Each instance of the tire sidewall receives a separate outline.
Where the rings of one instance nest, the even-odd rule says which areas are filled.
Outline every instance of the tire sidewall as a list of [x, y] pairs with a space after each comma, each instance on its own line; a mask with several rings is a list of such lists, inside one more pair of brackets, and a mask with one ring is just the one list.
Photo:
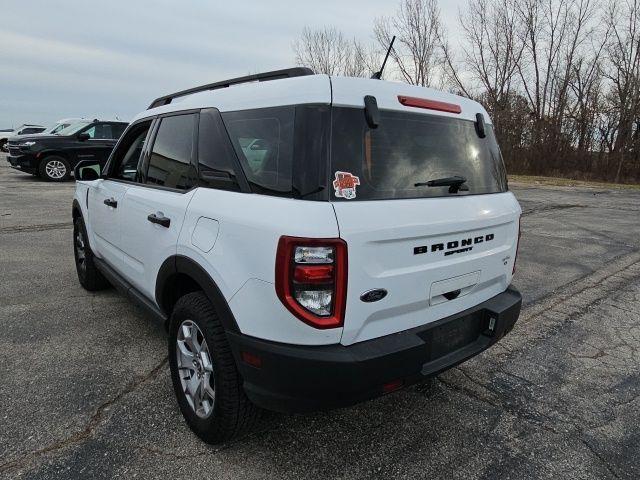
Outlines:
[[[73, 237], [73, 248], [74, 258], [77, 274], [79, 279], [81, 283], [86, 282], [87, 272], [87, 266], [86, 264], [90, 259], [91, 252], [88, 243], [86, 230], [83, 219], [82, 219], [81, 215], [74, 220]], [[81, 269], [79, 265], [78, 258], [77, 250], [75, 244], [78, 231], [81, 231], [82, 233], [85, 245], [85, 268]]]
[[[209, 323], [206, 318], [202, 318], [201, 312], [184, 305], [177, 304], [171, 316], [168, 346], [168, 355], [172, 381], [173, 386], [179, 407], [189, 427], [203, 440], [210, 442], [211, 433], [220, 429], [222, 420], [222, 402], [225, 386], [221, 379], [219, 351], [215, 348], [215, 340]], [[207, 343], [213, 366], [213, 372], [215, 393], [214, 408], [210, 416], [206, 418], [198, 417], [189, 404], [183, 391], [178, 370], [176, 354], [178, 329], [182, 322], [187, 319], [195, 322], [203, 334]]]
[[[71, 169], [69, 162], [64, 158], [56, 155], [52, 155], [46, 157], [42, 160], [38, 169], [41, 178], [51, 182], [62, 182], [70, 179]], [[49, 176], [46, 171], [46, 164], [52, 161], [56, 161], [60, 162], [64, 165], [66, 170], [64, 176], [60, 178], [54, 178]]]
[[[74, 260], [79, 281], [83, 288], [89, 291], [97, 291], [110, 287], [110, 284], [98, 269], [94, 260], [94, 255], [90, 245], [86, 227], [82, 216], [78, 216], [74, 221], [73, 234], [73, 240]], [[81, 269], [79, 265], [78, 260], [75, 242], [78, 231], [82, 232], [84, 242], [85, 264], [85, 268]]]

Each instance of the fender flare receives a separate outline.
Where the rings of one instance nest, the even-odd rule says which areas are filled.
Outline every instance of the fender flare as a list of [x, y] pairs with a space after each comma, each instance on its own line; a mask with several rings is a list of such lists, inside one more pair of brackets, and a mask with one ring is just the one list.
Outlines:
[[227, 302], [219, 288], [215, 282], [202, 266], [188, 257], [180, 255], [175, 255], [166, 259], [161, 266], [157, 275], [155, 292], [156, 302], [164, 314], [168, 317], [171, 313], [166, 311], [163, 299], [167, 286], [171, 283], [171, 277], [177, 274], [182, 274], [191, 278], [200, 288], [213, 305], [217, 312], [221, 322], [225, 330], [236, 333], [240, 333], [240, 330]]

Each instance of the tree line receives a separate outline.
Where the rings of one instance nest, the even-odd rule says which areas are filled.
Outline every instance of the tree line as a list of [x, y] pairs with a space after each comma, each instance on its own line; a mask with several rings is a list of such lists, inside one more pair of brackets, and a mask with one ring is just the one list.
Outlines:
[[491, 115], [506, 164], [511, 173], [563, 176], [628, 183], [640, 181], [640, 0], [468, 0], [458, 15], [459, 41], [453, 46], [443, 24], [438, 0], [401, 0], [394, 15], [376, 18], [369, 42], [352, 39], [332, 26], [319, 29], [305, 28], [293, 45], [296, 62], [322, 73], [368, 77], [379, 68], [392, 36], [397, 37], [383, 78], [446, 90], [475, 99], [482, 103]]

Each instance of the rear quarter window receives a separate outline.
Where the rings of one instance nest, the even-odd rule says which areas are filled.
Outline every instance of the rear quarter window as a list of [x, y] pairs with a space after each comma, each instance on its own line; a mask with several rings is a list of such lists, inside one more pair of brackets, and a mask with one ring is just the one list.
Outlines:
[[295, 107], [285, 107], [269, 108], [222, 113], [222, 117], [233, 146], [252, 190], [258, 193], [268, 193], [276, 195], [290, 195], [292, 186], [292, 170], [294, 138]]

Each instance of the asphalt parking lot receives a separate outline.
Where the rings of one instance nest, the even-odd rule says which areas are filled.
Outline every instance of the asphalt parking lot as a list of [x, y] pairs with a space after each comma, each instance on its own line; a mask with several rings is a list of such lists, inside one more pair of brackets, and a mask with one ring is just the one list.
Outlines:
[[73, 183], [49, 184], [10, 169], [0, 154], [0, 478], [340, 478], [627, 478], [640, 478], [640, 191], [585, 188], [512, 186], [523, 207], [522, 238], [515, 282], [525, 298], [523, 313], [513, 332], [493, 349], [440, 376], [430, 385], [410, 388], [352, 408], [307, 415], [269, 415], [258, 432], [223, 447], [211, 447], [198, 440], [188, 429], [178, 411], [169, 379], [164, 331], [113, 290], [90, 295], [78, 285], [73, 262], [70, 211]]

